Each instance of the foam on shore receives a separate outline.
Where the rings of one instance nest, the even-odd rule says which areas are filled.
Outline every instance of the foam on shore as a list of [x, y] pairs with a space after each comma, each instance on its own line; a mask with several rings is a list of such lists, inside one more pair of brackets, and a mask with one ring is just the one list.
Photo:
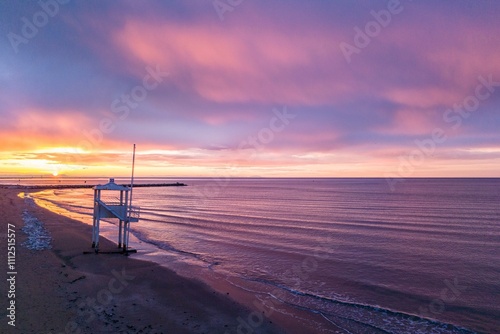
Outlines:
[[[52, 248], [51, 243], [51, 237], [49, 231], [44, 227], [44, 223], [31, 214], [28, 209], [24, 209], [22, 216], [23, 221], [24, 225], [21, 230], [27, 235], [26, 241], [21, 245], [31, 250], [43, 250]], [[33, 199], [27, 194], [24, 195], [25, 202], [27, 207], [32, 207], [35, 205]]]

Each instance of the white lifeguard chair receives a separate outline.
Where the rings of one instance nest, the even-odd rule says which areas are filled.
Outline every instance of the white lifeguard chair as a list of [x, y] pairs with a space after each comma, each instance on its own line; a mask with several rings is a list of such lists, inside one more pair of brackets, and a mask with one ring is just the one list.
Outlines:
[[112, 177], [108, 183], [103, 185], [98, 185], [94, 187], [94, 210], [93, 219], [92, 246], [97, 254], [99, 251], [99, 228], [101, 219], [110, 219], [114, 218], [119, 220], [118, 248], [122, 248], [124, 253], [130, 252], [128, 248], [129, 243], [130, 223], [139, 221], [140, 213], [140, 208], [131, 205], [131, 195], [132, 187], [123, 186], [115, 183]]

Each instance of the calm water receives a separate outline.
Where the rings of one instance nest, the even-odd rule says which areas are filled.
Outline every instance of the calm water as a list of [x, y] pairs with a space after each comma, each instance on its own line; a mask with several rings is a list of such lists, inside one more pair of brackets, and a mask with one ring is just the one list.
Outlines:
[[[500, 333], [500, 179], [412, 179], [398, 184], [393, 193], [384, 179], [234, 179], [230, 180], [182, 179], [189, 187], [139, 188], [134, 190], [135, 205], [143, 207], [141, 221], [133, 226], [133, 232], [143, 244], [153, 244], [165, 252], [150, 252], [151, 257], [161, 261], [162, 257], [196, 276], [207, 277], [212, 273], [241, 288], [255, 292], [259, 302], [280, 312], [283, 302], [299, 309], [322, 314], [324, 318], [345, 329], [345, 333]], [[42, 192], [37, 196], [81, 215], [89, 214], [92, 203], [92, 190], [58, 190]], [[137, 240], [135, 247], [142, 247]]]

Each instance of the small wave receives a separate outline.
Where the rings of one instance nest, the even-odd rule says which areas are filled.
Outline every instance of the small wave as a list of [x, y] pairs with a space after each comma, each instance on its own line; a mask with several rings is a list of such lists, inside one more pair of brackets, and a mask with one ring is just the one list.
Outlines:
[[184, 255], [200, 261], [206, 264], [208, 268], [212, 268], [213, 266], [220, 265], [220, 261], [213, 261], [206, 258], [200, 254], [192, 252], [182, 250], [174, 247], [165, 242], [151, 239], [146, 236], [145, 234], [133, 229], [131, 231], [134, 236], [141, 241], [155, 246], [162, 250], [163, 250], [175, 253], [179, 255]]
[[[474, 332], [465, 328], [412, 314], [381, 307], [377, 305], [371, 305], [358, 302], [344, 296], [339, 296], [335, 298], [327, 297], [312, 293], [298, 290], [275, 282], [259, 278], [251, 278], [239, 277], [245, 281], [256, 282], [275, 288], [266, 294], [272, 298], [297, 309], [317, 314], [321, 314], [324, 318], [328, 318], [334, 323], [338, 322], [329, 318], [339, 319], [343, 319], [373, 330], [382, 333], [400, 333], [404, 332], [413, 333], [428, 333], [430, 329], [434, 333], [444, 333], [473, 334]], [[302, 298], [297, 302], [296, 297]], [[289, 295], [283, 294], [285, 290]]]

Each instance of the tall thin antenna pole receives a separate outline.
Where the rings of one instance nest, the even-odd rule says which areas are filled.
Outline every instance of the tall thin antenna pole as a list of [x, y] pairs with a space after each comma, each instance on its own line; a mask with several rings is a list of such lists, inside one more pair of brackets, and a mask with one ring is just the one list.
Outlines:
[[133, 147], [133, 158], [132, 169], [131, 184], [130, 195], [129, 214], [129, 218], [132, 207], [132, 199], [134, 180], [135, 161], [136, 149], [136, 144], [134, 144]]

